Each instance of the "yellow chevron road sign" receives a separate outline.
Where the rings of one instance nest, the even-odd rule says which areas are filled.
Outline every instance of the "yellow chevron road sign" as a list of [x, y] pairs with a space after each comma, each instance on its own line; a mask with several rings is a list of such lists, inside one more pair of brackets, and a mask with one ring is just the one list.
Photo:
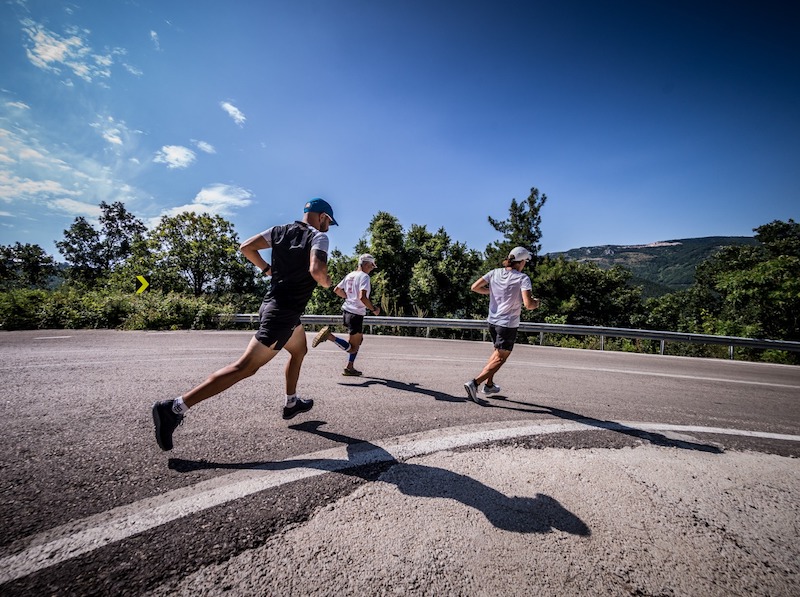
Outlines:
[[136, 291], [137, 294], [141, 294], [149, 285], [149, 283], [143, 276], [139, 275], [138, 277], [137, 275], [137, 279], [141, 284], [141, 285]]

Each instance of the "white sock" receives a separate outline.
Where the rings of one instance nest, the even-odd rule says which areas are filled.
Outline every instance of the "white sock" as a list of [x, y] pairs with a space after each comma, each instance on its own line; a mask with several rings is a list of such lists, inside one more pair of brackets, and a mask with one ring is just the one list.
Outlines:
[[285, 405], [288, 406], [292, 406], [296, 401], [297, 397], [296, 393], [291, 395], [287, 395], [285, 401]]
[[183, 415], [188, 413], [190, 406], [186, 405], [181, 395], [173, 401], [172, 409], [175, 414]]

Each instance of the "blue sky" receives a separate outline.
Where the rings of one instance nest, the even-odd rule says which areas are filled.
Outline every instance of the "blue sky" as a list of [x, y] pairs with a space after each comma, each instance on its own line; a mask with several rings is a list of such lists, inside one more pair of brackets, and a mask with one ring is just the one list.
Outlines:
[[321, 195], [333, 205], [340, 226], [331, 230], [331, 245], [350, 255], [377, 211], [389, 211], [407, 230], [413, 223], [446, 230], [452, 238], [480, 251], [499, 238], [486, 217], [505, 218], [512, 198], [525, 199], [533, 185], [549, 197], [542, 211], [543, 253], [599, 244], [634, 244], [711, 235], [751, 235], [753, 228], [776, 219], [800, 219], [800, 20], [793, 2], [620, 1], [254, 0], [94, 0], [88, 1], [0, 0], [0, 244], [35, 242], [60, 260], [54, 244], [78, 215], [96, 219], [99, 202], [121, 201], [146, 224], [186, 210], [214, 212], [233, 222], [240, 239], [299, 217], [305, 200]]

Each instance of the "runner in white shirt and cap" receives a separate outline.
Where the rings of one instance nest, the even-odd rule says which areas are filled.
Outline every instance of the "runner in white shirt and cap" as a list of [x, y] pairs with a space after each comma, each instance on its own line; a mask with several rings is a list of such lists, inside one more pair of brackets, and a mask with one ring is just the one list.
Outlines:
[[532, 297], [532, 286], [530, 278], [521, 271], [532, 258], [531, 254], [525, 247], [515, 247], [503, 263], [503, 267], [492, 270], [474, 282], [471, 287], [473, 292], [490, 296], [488, 321], [490, 334], [494, 345], [494, 352], [479, 376], [464, 384], [468, 397], [478, 404], [482, 404], [477, 395], [480, 384], [484, 382], [483, 393], [487, 395], [499, 393], [500, 387], [494, 384], [494, 376], [508, 358], [514, 346], [520, 321], [521, 309], [523, 305], [530, 310], [540, 307], [540, 300]]
[[377, 267], [375, 259], [371, 254], [362, 254], [359, 258], [357, 269], [350, 273], [334, 288], [334, 292], [345, 300], [343, 307], [343, 324], [348, 329], [349, 337], [347, 341], [334, 335], [328, 326], [323, 327], [312, 342], [312, 347], [316, 347], [324, 341], [330, 340], [349, 354], [348, 361], [342, 374], [346, 376], [361, 376], [362, 372], [355, 369], [354, 364], [359, 348], [363, 341], [363, 320], [368, 310], [375, 315], [380, 315], [380, 308], [374, 305], [370, 299], [371, 285], [369, 274]]

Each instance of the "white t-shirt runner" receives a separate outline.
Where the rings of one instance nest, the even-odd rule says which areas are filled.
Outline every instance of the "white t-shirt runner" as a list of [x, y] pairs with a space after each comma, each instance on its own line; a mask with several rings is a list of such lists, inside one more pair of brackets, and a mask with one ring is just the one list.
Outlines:
[[490, 300], [488, 322], [501, 327], [515, 328], [519, 327], [521, 310], [523, 305], [522, 290], [532, 290], [532, 285], [529, 276], [515, 269], [497, 268], [484, 275], [483, 279], [488, 282], [490, 291]]
[[371, 284], [369, 275], [361, 271], [357, 270], [349, 273], [336, 287], [343, 289], [347, 296], [343, 305], [343, 310], [359, 315], [366, 315], [366, 307], [360, 298], [362, 290], [366, 290], [366, 296], [369, 297], [371, 290]]

